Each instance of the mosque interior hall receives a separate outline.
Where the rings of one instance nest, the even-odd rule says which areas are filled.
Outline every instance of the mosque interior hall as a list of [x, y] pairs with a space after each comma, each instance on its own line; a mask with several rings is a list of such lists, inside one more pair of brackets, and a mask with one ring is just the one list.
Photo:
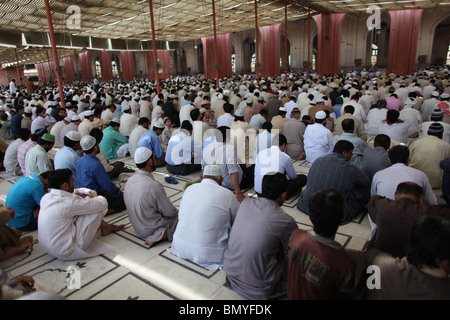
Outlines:
[[[60, 96], [59, 104], [65, 108], [67, 102], [61, 93], [75, 90], [85, 93], [94, 90], [95, 84], [120, 96], [132, 92], [132, 88], [151, 88], [157, 94], [175, 88], [202, 90], [198, 85], [205, 82], [212, 91], [222, 86], [230, 95], [233, 91], [232, 83], [251, 84], [256, 88], [290, 86], [306, 80], [317, 84], [335, 79], [369, 79], [400, 79], [405, 82], [438, 74], [444, 67], [447, 81], [450, 63], [450, 0], [335, 0], [329, 1], [307, 0], [120, 0], [5, 0], [0, 2], [0, 95], [8, 96], [11, 80], [22, 90], [35, 90], [36, 94], [51, 91]], [[93, 257], [67, 261], [52, 256], [38, 242], [38, 230], [23, 232], [23, 236], [33, 236], [33, 242], [27, 251], [0, 262], [0, 269], [9, 279], [28, 274], [34, 278], [36, 291], [50, 293], [67, 300], [198, 300], [241, 301], [246, 299], [230, 288], [223, 269], [212, 270], [170, 253], [171, 242], [166, 240], [149, 247], [143, 238], [138, 236], [126, 210], [106, 215], [104, 219], [109, 224], [124, 225], [123, 229], [102, 236], [98, 230], [96, 238], [114, 249]], [[334, 240], [347, 250], [359, 252], [365, 249], [372, 236], [372, 223], [365, 208], [347, 223], [340, 225]], [[171, 173], [165, 166], [158, 166], [153, 172], [154, 179], [163, 186], [169, 200], [177, 210], [187, 187], [200, 179], [201, 170], [184, 175]], [[309, 216], [296, 208], [302, 193], [298, 193], [285, 200], [281, 207], [294, 220], [299, 229], [309, 231], [314, 228]], [[122, 161], [127, 170], [111, 180], [123, 192], [128, 180], [140, 170], [132, 156], [128, 153], [112, 161]], [[0, 204], [5, 205], [9, 189], [24, 176], [11, 175], [0, 169]], [[307, 177], [313, 163], [294, 157], [292, 161], [296, 173]], [[251, 186], [241, 190], [246, 199], [258, 199], [257, 191]], [[67, 279], [73, 267], [80, 273], [79, 283], [73, 284]], [[60, 148], [55, 146], [47, 154], [52, 161]], [[367, 134], [366, 144], [373, 147], [375, 135]], [[432, 189], [436, 197], [442, 194], [441, 187]], [[411, 146], [416, 137], [401, 144]], [[449, 87], [438, 95], [450, 93]]]

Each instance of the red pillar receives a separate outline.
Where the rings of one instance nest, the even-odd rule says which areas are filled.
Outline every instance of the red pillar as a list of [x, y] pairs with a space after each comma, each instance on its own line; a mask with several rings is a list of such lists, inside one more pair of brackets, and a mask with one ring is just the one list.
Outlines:
[[280, 22], [279, 24], [267, 26], [260, 27], [259, 29], [261, 37], [261, 50], [262, 54], [261, 63], [261, 72], [263, 77], [267, 77], [278, 76], [280, 73], [280, 56], [281, 28], [282, 26]]
[[156, 41], [155, 31], [154, 20], [152, 4], [152, 0], [149, 0], [149, 5], [151, 21], [152, 35], [153, 56], [154, 57], [153, 64], [154, 73], [157, 89], [157, 94], [161, 93], [160, 92], [160, 86], [158, 76], [158, 69], [157, 64], [158, 64], [157, 60]]
[[317, 24], [318, 32], [318, 55], [316, 65], [316, 70], [319, 75], [331, 74], [335, 74], [339, 73], [340, 55], [341, 26], [346, 14], [323, 14], [323, 13], [313, 17]]
[[212, 7], [213, 21], [214, 41], [215, 63], [214, 67], [216, 71], [216, 85], [218, 89], [219, 87], [219, 65], [220, 67], [218, 56], [217, 36], [216, 29], [216, 25], [215, 6], [215, 0], [212, 0]]
[[285, 0], [285, 37], [285, 70], [286, 78], [287, 80], [289, 64], [288, 57], [288, 47], [287, 30], [287, 0]]
[[57, 49], [55, 39], [53, 26], [50, 8], [49, 1], [50, 0], [45, 0], [46, 13], [48, 22], [50, 38], [52, 46], [52, 50], [56, 69], [56, 73], [58, 82], [58, 85], [60, 100], [62, 108], [66, 108], [65, 103], [64, 90], [63, 92], [62, 79], [60, 69]]
[[416, 9], [412, 10], [407, 10], [389, 11], [391, 19], [389, 47], [387, 73], [404, 74], [404, 75], [413, 73], [415, 69], [415, 60], [420, 23], [423, 9]]
[[255, 66], [256, 75], [257, 85], [259, 85], [259, 32], [258, 25], [257, 6], [257, 0], [254, 1], [255, 13], [255, 53], [256, 57]]

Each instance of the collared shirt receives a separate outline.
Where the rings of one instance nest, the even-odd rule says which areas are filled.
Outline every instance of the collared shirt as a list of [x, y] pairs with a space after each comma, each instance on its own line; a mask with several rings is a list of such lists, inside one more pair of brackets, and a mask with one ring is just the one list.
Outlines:
[[33, 174], [21, 178], [11, 186], [6, 199], [5, 206], [10, 207], [15, 211], [15, 217], [8, 222], [8, 226], [16, 228], [22, 228], [28, 225], [35, 209], [39, 207], [41, 199], [45, 193], [44, 185], [41, 180], [37, 175]]
[[109, 126], [103, 130], [103, 136], [102, 140], [99, 145], [104, 152], [106, 159], [113, 159], [117, 158], [117, 150], [124, 144], [128, 143], [128, 138], [125, 137], [110, 126]]
[[270, 172], [278, 172], [287, 175], [289, 179], [295, 179], [297, 176], [297, 174], [290, 157], [286, 153], [282, 152], [278, 146], [273, 146], [263, 150], [258, 153], [256, 158], [254, 174], [254, 190], [258, 193], [262, 193], [262, 182], [264, 175]]
[[169, 141], [165, 158], [166, 163], [170, 165], [175, 165], [188, 164], [192, 163], [192, 158], [196, 155], [202, 155], [201, 147], [197, 145], [193, 139], [181, 130], [178, 134], [172, 136]]
[[152, 151], [153, 155], [158, 159], [162, 158], [164, 155], [163, 151], [161, 147], [161, 143], [159, 138], [155, 131], [152, 129], [147, 132], [141, 135], [141, 136], [138, 143], [138, 148], [141, 147], [146, 147]]
[[403, 182], [413, 182], [424, 188], [424, 203], [429, 204], [437, 204], [437, 199], [432, 189], [428, 178], [425, 173], [401, 163], [396, 163], [387, 168], [376, 173], [373, 178], [371, 188], [371, 196], [378, 195], [386, 197], [392, 200], [395, 200], [395, 192], [398, 185]]
[[53, 166], [49, 158], [46, 150], [40, 145], [36, 145], [27, 152], [25, 160], [25, 165], [26, 171], [28, 175], [33, 174], [39, 175], [50, 170], [53, 170]]
[[79, 187], [84, 187], [93, 190], [97, 191], [104, 190], [108, 191], [113, 197], [118, 197], [120, 194], [120, 189], [113, 183], [111, 179], [106, 172], [105, 168], [97, 157], [87, 154], [86, 154], [77, 161], [76, 165], [76, 169]]
[[229, 236], [239, 205], [235, 196], [231, 191], [220, 186], [213, 180], [206, 178], [199, 183], [189, 186], [184, 193], [180, 204], [179, 219], [170, 251], [181, 258], [186, 259], [210, 269], [220, 267], [223, 263], [223, 255], [226, 248]]
[[307, 161], [313, 163], [317, 158], [331, 154], [333, 151], [333, 136], [330, 130], [325, 127], [321, 124], [316, 123], [307, 126], [303, 137], [304, 143], [304, 147]]
[[55, 155], [54, 162], [55, 170], [61, 169], [65, 169], [66, 168], [71, 170], [73, 175], [75, 187], [78, 187], [78, 184], [76, 170], [76, 163], [79, 159], [80, 157], [77, 152], [72, 149], [72, 148], [66, 146], [61, 149], [57, 151]]
[[260, 114], [254, 114], [251, 118], [249, 124], [251, 126], [255, 127], [259, 129], [261, 129], [263, 124], [268, 121]]

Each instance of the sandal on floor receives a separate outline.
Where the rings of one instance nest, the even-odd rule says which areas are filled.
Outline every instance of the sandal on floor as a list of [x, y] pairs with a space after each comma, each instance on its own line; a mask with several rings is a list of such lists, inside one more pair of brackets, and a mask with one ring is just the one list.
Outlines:
[[178, 184], [178, 182], [175, 178], [171, 177], [166, 177], [165, 180], [167, 183], [174, 184]]

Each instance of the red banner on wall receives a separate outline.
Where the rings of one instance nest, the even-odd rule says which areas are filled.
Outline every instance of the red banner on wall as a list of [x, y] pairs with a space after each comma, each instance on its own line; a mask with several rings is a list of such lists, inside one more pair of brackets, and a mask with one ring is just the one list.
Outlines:
[[[156, 67], [158, 71], [158, 79], [165, 79], [170, 78], [171, 74], [170, 51], [166, 50], [157, 50], [157, 65]], [[146, 56], [147, 62], [148, 80], [155, 80], [154, 67], [155, 69], [154, 62], [154, 56], [153, 51], [147, 51]]]
[[339, 73], [340, 59], [340, 44], [342, 23], [346, 15], [347, 14], [321, 14], [313, 16], [313, 17], [316, 22], [318, 30], [318, 54], [316, 66], [317, 72], [320, 75], [336, 74]]
[[420, 23], [423, 9], [416, 9], [412, 10], [407, 10], [389, 11], [391, 19], [390, 31], [389, 48], [387, 73], [404, 74], [404, 75], [413, 73], [415, 68], [415, 58], [416, 54]]
[[281, 47], [280, 43], [281, 39], [281, 22], [280, 24], [268, 26], [259, 27], [260, 36], [259, 38], [260, 42], [261, 62], [261, 73], [263, 77], [267, 77], [278, 76], [280, 73], [280, 54]]
[[217, 35], [217, 60], [216, 58], [215, 49], [214, 36], [208, 37], [202, 37], [201, 39], [203, 46], [204, 65], [204, 69], [205, 77], [209, 79], [213, 79], [219, 77], [219, 78], [228, 77], [232, 77], [231, 57], [232, 53], [231, 33], [226, 33], [228, 34]]
[[134, 60], [134, 56], [132, 51], [121, 51], [120, 56], [121, 54], [122, 72], [122, 77], [124, 81], [131, 81], [133, 80], [135, 75]]
[[86, 82], [90, 82], [91, 81], [93, 77], [92, 73], [91, 60], [90, 53], [91, 52], [87, 51], [79, 54], [80, 63], [81, 67], [82, 81]]

